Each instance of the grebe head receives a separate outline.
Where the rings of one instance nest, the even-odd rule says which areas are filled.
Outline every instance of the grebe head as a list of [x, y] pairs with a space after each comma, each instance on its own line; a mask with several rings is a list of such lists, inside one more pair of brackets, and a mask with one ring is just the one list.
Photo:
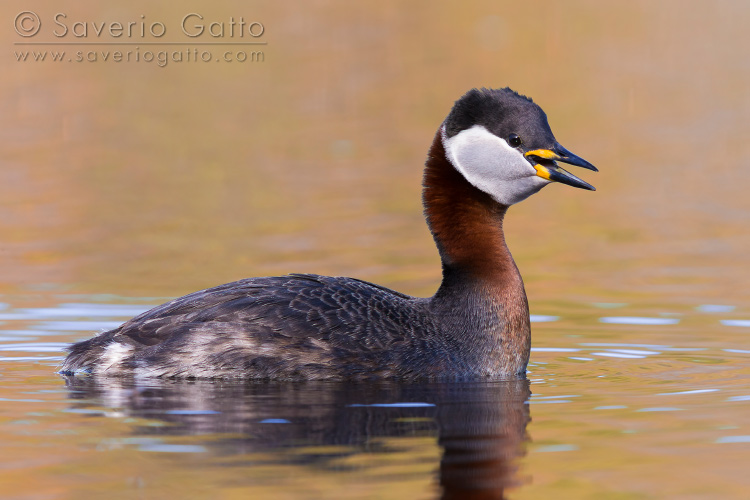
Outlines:
[[567, 150], [556, 141], [543, 110], [530, 99], [515, 92], [508, 88], [495, 90], [482, 88], [469, 91], [457, 101], [441, 128], [441, 136], [447, 159], [471, 184], [493, 197], [499, 204], [510, 205], [520, 202], [536, 192], [549, 183], [554, 181], [589, 190], [596, 190], [592, 186], [558, 166], [557, 161], [597, 171], [593, 165]]

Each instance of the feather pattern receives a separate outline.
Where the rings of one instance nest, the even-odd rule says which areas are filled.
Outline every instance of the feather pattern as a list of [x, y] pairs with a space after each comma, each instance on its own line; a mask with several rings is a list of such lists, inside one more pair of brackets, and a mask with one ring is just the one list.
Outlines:
[[[59, 372], [64, 374], [127, 375], [146, 377], [242, 378], [292, 380], [331, 379], [461, 379], [514, 377], [524, 375], [530, 353], [530, 329], [528, 305], [522, 279], [505, 241], [502, 222], [509, 207], [490, 189], [481, 190], [464, 176], [446, 153], [446, 147], [461, 147], [474, 175], [503, 179], [490, 170], [507, 168], [534, 177], [537, 172], [521, 153], [501, 145], [509, 135], [523, 138], [519, 151], [543, 151], [557, 146], [543, 111], [531, 100], [508, 89], [470, 91], [457, 102], [435, 136], [425, 164], [423, 198], [427, 222], [441, 256], [443, 280], [433, 298], [416, 298], [357, 279], [306, 274], [244, 279], [180, 297], [137, 316], [117, 328], [73, 345]], [[508, 199], [519, 200], [536, 191], [550, 179], [522, 192], [510, 192]], [[503, 162], [478, 165], [499, 150], [506, 155]], [[568, 163], [590, 165], [583, 160], [570, 155]], [[482, 135], [465, 135], [476, 126], [481, 126]], [[500, 186], [511, 191], [520, 183]], [[494, 145], [492, 151], [481, 149], [487, 144]]]
[[[305, 274], [293, 274], [288, 276], [246, 279], [197, 292], [174, 300], [141, 314], [113, 330], [76, 344], [61, 368], [61, 372], [71, 374], [81, 367], [92, 367], [95, 374], [115, 375], [132, 373], [143, 377], [165, 377], [311, 379], [423, 378], [438, 366], [445, 367], [452, 362], [446, 342], [442, 339], [428, 300], [411, 297], [361, 280]], [[119, 359], [100, 364], [100, 359], [113, 350], [113, 346], [118, 346]]]

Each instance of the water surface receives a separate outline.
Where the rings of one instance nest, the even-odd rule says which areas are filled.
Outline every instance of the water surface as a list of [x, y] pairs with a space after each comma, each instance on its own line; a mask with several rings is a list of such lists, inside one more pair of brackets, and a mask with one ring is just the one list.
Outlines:
[[[628, 316], [629, 306], [616, 306], [620, 316], [606, 316], [614, 306], [583, 304], [569, 308], [574, 318], [533, 315], [536, 338], [527, 380], [466, 383], [401, 384], [393, 382], [363, 384], [182, 381], [64, 378], [53, 373], [69, 340], [88, 336], [91, 330], [106, 328], [147, 307], [141, 299], [118, 302], [62, 302], [41, 307], [15, 307], [7, 302], [2, 312], [3, 328], [0, 332], [0, 396], [5, 467], [19, 472], [4, 481], [8, 489], [23, 498], [29, 473], [35, 478], [35, 491], [51, 496], [106, 496], [110, 490], [153, 496], [181, 494], [197, 498], [213, 497], [216, 491], [295, 498], [429, 498], [544, 497], [548, 495], [604, 495], [622, 493], [680, 498], [706, 489], [723, 498], [740, 498], [747, 484], [743, 472], [750, 439], [750, 405], [748, 327], [724, 325], [737, 311], [713, 313], [691, 310], [667, 315], [678, 322], [657, 322], [665, 317]], [[683, 470], [702, 470], [701, 474], [684, 476]]]
[[[16, 62], [10, 20], [29, 5], [14, 0], [1, 5], [3, 51], [0, 55], [0, 348], [0, 467], [3, 498], [484, 498], [747, 499], [750, 452], [750, 206], [750, 93], [750, 7], [741, 2], [464, 2], [322, 2], [293, 9], [273, 2], [217, 2], [210, 6], [37, 2], [32, 6], [46, 19], [60, 11], [80, 20], [177, 19], [194, 10], [213, 20], [242, 16], [265, 23], [265, 61], [254, 65], [212, 63], [158, 67], [147, 64]], [[166, 299], [244, 277], [300, 272], [354, 276], [423, 297], [435, 292], [440, 264], [420, 207], [421, 170], [429, 143], [452, 102], [470, 87], [511, 85], [543, 106], [559, 142], [599, 167], [600, 173], [579, 172], [598, 189], [594, 194], [556, 184], [510, 210], [505, 224], [508, 242], [525, 280], [533, 317], [533, 348], [527, 381], [462, 384], [297, 384], [64, 379], [54, 373], [67, 344], [114, 326]]]

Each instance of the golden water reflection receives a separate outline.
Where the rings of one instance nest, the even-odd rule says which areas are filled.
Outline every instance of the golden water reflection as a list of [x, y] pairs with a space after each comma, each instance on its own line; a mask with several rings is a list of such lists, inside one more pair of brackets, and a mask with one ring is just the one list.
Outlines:
[[438, 491], [441, 498], [505, 498], [505, 491], [521, 482], [517, 475], [518, 459], [522, 454], [528, 415], [529, 384], [524, 380], [494, 383], [466, 384], [399, 385], [390, 383], [362, 386], [334, 383], [278, 384], [272, 383], [240, 384], [197, 381], [192, 383], [151, 381], [144, 384], [119, 381], [97, 382], [72, 378], [67, 381], [74, 404], [66, 411], [97, 416], [127, 417], [132, 423], [131, 435], [107, 439], [98, 446], [113, 454], [130, 447], [141, 452], [203, 454], [210, 458], [201, 458], [210, 469], [230, 468], [249, 493], [263, 494], [257, 482], [273, 483], [285, 466], [311, 482], [310, 471], [357, 474], [362, 482], [390, 482], [392, 495], [407, 497], [424, 495], [413, 487], [421, 484], [434, 471], [434, 438], [439, 448], [439, 479], [427, 488]]
[[[742, 498], [748, 486], [743, 466], [750, 435], [749, 347], [746, 342], [747, 319], [748, 310], [707, 304], [697, 310], [648, 315], [624, 304], [568, 304], [559, 315], [533, 315], [534, 344], [527, 382], [498, 383], [403, 385], [395, 383], [356, 385], [330, 383], [284, 384], [193, 381], [64, 380], [53, 373], [70, 341], [110, 327], [148, 307], [148, 301], [99, 296], [57, 295], [68, 302], [41, 304], [39, 298], [6, 296], [0, 307], [0, 429], [5, 467], [19, 472], [4, 483], [5, 491], [21, 497], [33, 476], [36, 491], [67, 497], [105, 498], [112, 490], [160, 496], [170, 491], [190, 496], [272, 495], [281, 498], [387, 498], [395, 491], [407, 498], [431, 498], [461, 490], [458, 499], [473, 493], [517, 498], [582, 497], [622, 494], [681, 498], [707, 489], [722, 498]], [[683, 471], [702, 471], [686, 477]]]
[[[0, 170], [0, 434], [3, 469], [15, 472], [4, 490], [23, 497], [32, 483], [46, 497], [94, 497], [124, 491], [233, 498], [252, 490], [281, 497], [387, 497], [396, 482], [409, 499], [439, 495], [440, 458], [447, 450], [436, 429], [416, 436], [377, 438], [394, 453], [351, 455], [340, 473], [267, 462], [203, 469], [205, 453], [150, 452], [141, 428], [153, 424], [155, 435], [173, 428], [165, 419], [128, 415], [141, 401], [136, 391], [116, 405], [97, 392], [75, 402], [53, 371], [65, 344], [122, 321], [135, 309], [215, 284], [249, 276], [301, 272], [355, 276], [418, 295], [431, 295], [439, 280], [439, 262], [420, 207], [421, 167], [432, 136], [454, 100], [471, 86], [510, 86], [529, 95], [545, 109], [559, 142], [597, 165], [601, 172], [581, 174], [598, 188], [595, 194], [554, 185], [510, 211], [506, 225], [509, 243], [522, 272], [534, 315], [529, 440], [516, 436], [509, 452], [518, 462], [512, 498], [745, 498], [747, 489], [748, 384], [750, 269], [747, 265], [750, 165], [750, 67], [748, 63], [750, 7], [743, 2], [470, 2], [325, 2], [295, 7], [269, 2], [163, 5], [140, 1], [121, 6], [87, 0], [74, 4], [40, 1], [32, 7], [46, 18], [59, 10], [91, 22], [145, 14], [150, 19], [177, 19], [192, 9], [217, 19], [241, 15], [264, 22], [268, 44], [264, 63], [191, 65], [19, 63], [13, 54], [18, 36], [9, 28], [2, 31]], [[165, 444], [198, 447], [232, 439], [215, 430], [204, 440], [184, 431]], [[29, 5], [14, 0], [0, 5], [0, 19], [10, 20]], [[355, 471], [378, 469], [377, 480]], [[238, 466], [251, 478], [236, 477]]]

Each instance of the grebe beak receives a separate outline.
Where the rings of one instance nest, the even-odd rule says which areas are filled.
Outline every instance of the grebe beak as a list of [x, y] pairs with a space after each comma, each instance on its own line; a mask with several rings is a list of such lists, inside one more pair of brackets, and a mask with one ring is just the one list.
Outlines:
[[556, 162], [557, 161], [577, 166], [591, 170], [598, 171], [596, 167], [587, 161], [564, 148], [560, 144], [556, 143], [552, 149], [537, 149], [525, 153], [524, 156], [533, 161], [532, 165], [536, 170], [538, 176], [548, 180], [557, 182], [584, 189], [595, 191], [594, 187], [558, 166]]

